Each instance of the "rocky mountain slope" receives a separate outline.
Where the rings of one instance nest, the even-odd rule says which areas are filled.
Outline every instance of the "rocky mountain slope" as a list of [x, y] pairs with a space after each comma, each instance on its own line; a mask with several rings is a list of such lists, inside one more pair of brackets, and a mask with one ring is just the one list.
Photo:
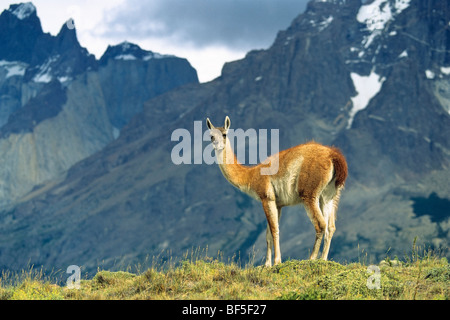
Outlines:
[[[28, 262], [55, 268], [76, 264], [88, 270], [134, 263], [157, 254], [179, 256], [192, 248], [207, 246], [211, 256], [220, 251], [228, 257], [238, 253], [243, 261], [255, 252], [257, 262], [264, 257], [266, 221], [260, 204], [234, 189], [223, 177], [216, 165], [199, 164], [192, 145], [192, 164], [175, 165], [170, 155], [177, 142], [170, 139], [176, 129], [188, 129], [194, 141], [201, 141], [193, 123], [201, 120], [203, 133], [206, 116], [219, 125], [228, 114], [234, 128], [279, 129], [280, 150], [312, 139], [341, 148], [348, 161], [350, 173], [338, 213], [337, 228], [330, 252], [330, 259], [350, 261], [368, 253], [368, 260], [377, 261], [388, 254], [401, 256], [410, 250], [415, 237], [422, 244], [436, 248], [449, 247], [450, 162], [450, 4], [435, 0], [375, 0], [363, 4], [358, 0], [310, 1], [305, 12], [297, 17], [288, 29], [279, 32], [270, 49], [249, 52], [245, 58], [225, 65], [221, 77], [210, 83], [183, 86], [147, 101], [142, 110], [122, 128], [120, 136], [98, 152], [71, 167], [65, 176], [36, 188], [19, 202], [0, 212], [0, 265], [16, 269]], [[296, 207], [285, 209], [281, 222], [281, 246], [283, 258], [306, 259], [313, 243], [314, 231], [303, 209]], [[111, 122], [121, 112], [109, 111]], [[202, 150], [210, 144], [205, 140]]]
[[43, 32], [34, 6], [30, 3], [14, 5], [0, 15], [0, 40], [2, 44], [0, 52], [0, 157], [2, 164], [0, 171], [0, 204], [4, 205], [12, 203], [38, 185], [58, 177], [77, 162], [99, 151], [118, 136], [123, 126], [136, 114], [142, 110], [144, 101], [181, 85], [198, 81], [196, 72], [185, 59], [160, 55], [140, 48], [127, 42], [109, 48], [99, 61], [78, 43], [75, 30], [64, 23], [58, 35], [54, 36]]

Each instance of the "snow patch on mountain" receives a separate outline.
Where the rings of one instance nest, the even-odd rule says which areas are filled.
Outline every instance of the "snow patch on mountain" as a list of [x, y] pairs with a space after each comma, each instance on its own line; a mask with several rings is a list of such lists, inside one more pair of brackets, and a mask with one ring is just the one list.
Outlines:
[[175, 58], [177, 57], [173, 55], [161, 54], [153, 52], [152, 52], [142, 58], [144, 59], [142, 60], [147, 61], [153, 59], [158, 59], [171, 58]]
[[35, 7], [31, 2], [26, 2], [28, 3], [23, 3], [18, 5], [18, 6], [13, 9], [9, 9], [13, 11], [11, 11], [18, 19], [23, 20], [27, 18], [31, 15], [36, 12], [36, 8]]
[[360, 23], [364, 23], [369, 31], [379, 30], [383, 30], [388, 22], [394, 18], [395, 16], [399, 14], [409, 6], [410, 0], [397, 0], [393, 3], [393, 7], [391, 7], [391, 3], [387, 0], [376, 0], [371, 3], [361, 6], [361, 7], [357, 15], [357, 19]]
[[365, 25], [370, 34], [364, 38], [363, 43], [364, 47], [368, 48], [376, 37], [381, 34], [381, 31], [385, 29], [387, 24], [392, 20], [399, 14], [404, 10], [409, 7], [410, 0], [397, 0], [393, 1], [385, 0], [376, 0], [371, 3], [363, 5], [360, 8], [357, 15], [357, 21]]
[[429, 69], [425, 70], [425, 74], [426, 78], [432, 80], [436, 78], [444, 78], [444, 76], [446, 76], [450, 75], [450, 67], [441, 67], [437, 70], [433, 71]]
[[382, 87], [383, 83], [386, 79], [377, 74], [373, 71], [367, 76], [362, 76], [356, 73], [351, 73], [350, 75], [354, 85], [357, 92], [356, 96], [351, 98], [353, 104], [353, 108], [350, 112], [350, 117], [348, 122], [347, 129], [351, 128], [355, 115], [360, 111], [366, 108], [372, 98], [376, 96]]
[[450, 75], [450, 67], [441, 67], [440, 70], [442, 74], [446, 75]]
[[332, 17], [334, 16], [329, 16], [329, 17], [320, 22], [317, 23], [315, 20], [310, 20], [310, 22], [313, 27], [317, 27], [319, 32], [323, 31], [325, 29], [330, 25], [334, 18]]
[[405, 50], [397, 57], [400, 58], [407, 58], [408, 57], [408, 53], [407, 50]]
[[50, 57], [44, 64], [39, 67], [39, 72], [34, 76], [33, 80], [34, 82], [43, 83], [49, 83], [53, 78], [53, 76], [51, 72], [52, 70], [52, 64], [58, 60], [59, 59], [59, 55], [55, 55], [57, 56]]
[[425, 73], [425, 74], [428, 80], [429, 79], [433, 79], [435, 78], [435, 74], [434, 72], [430, 70], [426, 70]]
[[9, 78], [15, 76], [24, 76], [25, 73], [28, 66], [28, 65], [22, 62], [18, 62], [14, 61], [13, 62], [2, 60], [0, 62], [0, 68], [2, 68], [7, 71], [6, 72], [6, 77], [4, 78]]
[[117, 56], [113, 59], [118, 60], [137, 60], [137, 59], [134, 55], [130, 54], [122, 54]]

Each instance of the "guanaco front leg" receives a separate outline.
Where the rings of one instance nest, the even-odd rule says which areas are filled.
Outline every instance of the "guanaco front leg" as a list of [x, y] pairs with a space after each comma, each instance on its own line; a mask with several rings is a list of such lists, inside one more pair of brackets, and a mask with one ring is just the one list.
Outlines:
[[[267, 267], [271, 267], [272, 265], [272, 248], [274, 247], [274, 243], [271, 230], [269, 224], [267, 224], [266, 235], [267, 250], [266, 255], [266, 259], [265, 266]], [[277, 207], [278, 213], [278, 225], [279, 225], [281, 217], [281, 207]]]
[[266, 199], [262, 201], [263, 207], [268, 223], [268, 227], [266, 233], [267, 250], [265, 267], [269, 267], [272, 265], [271, 258], [272, 253], [271, 250], [273, 245], [274, 251], [274, 265], [281, 263], [281, 256], [279, 240], [279, 219], [281, 215], [281, 208], [277, 208], [275, 201]]

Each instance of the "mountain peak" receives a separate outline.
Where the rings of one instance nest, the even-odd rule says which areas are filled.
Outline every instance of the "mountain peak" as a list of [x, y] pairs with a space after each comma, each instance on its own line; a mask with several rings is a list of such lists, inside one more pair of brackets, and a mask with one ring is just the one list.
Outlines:
[[68, 51], [74, 50], [78, 50], [82, 47], [81, 46], [78, 40], [76, 30], [74, 26], [74, 24], [70, 25], [68, 23], [64, 23], [61, 28], [57, 36], [56, 37], [57, 43], [58, 41], [59, 50]]
[[36, 9], [34, 5], [30, 2], [25, 3], [15, 4], [10, 5], [9, 11], [14, 15], [20, 20], [22, 20], [26, 19], [34, 14], [35, 16], [36, 14]]
[[113, 51], [117, 52], [117, 54], [114, 58], [117, 60], [133, 60], [140, 59], [148, 53], [150, 53], [150, 51], [146, 51], [142, 49], [137, 45], [129, 42], [125, 41], [115, 46], [111, 47]]
[[2, 44], [0, 47], [0, 60], [13, 61], [19, 61], [28, 63], [32, 63], [32, 58], [35, 54], [35, 46], [39, 39], [45, 36], [42, 29], [41, 24], [36, 12], [36, 9], [32, 3], [23, 3], [21, 4], [14, 4], [10, 5], [9, 9], [3, 11], [0, 16], [0, 43]]
[[141, 48], [138, 45], [125, 41], [117, 45], [109, 46], [100, 60], [100, 65], [105, 65], [109, 59], [120, 60], [140, 60], [147, 61], [153, 59], [159, 59], [163, 58], [174, 57], [169, 55], [164, 55], [150, 51], [145, 50]]

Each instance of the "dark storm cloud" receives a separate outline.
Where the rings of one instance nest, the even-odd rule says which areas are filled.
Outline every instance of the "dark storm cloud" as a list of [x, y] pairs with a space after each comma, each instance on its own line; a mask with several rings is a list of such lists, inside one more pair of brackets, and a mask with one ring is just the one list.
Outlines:
[[269, 46], [275, 38], [277, 32], [288, 27], [295, 17], [304, 11], [307, 0], [154, 0], [150, 1], [136, 0], [129, 0], [124, 4], [110, 12], [105, 22], [108, 26], [105, 30], [103, 35], [115, 37], [132, 33], [135, 38], [169, 38], [174, 41], [192, 44], [201, 47], [212, 45], [222, 45], [232, 48], [259, 48]]

